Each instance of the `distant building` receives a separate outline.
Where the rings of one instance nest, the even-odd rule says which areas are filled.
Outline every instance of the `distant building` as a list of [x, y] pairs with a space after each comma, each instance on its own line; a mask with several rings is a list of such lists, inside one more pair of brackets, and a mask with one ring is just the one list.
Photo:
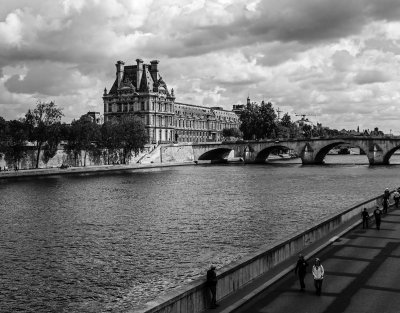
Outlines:
[[238, 115], [240, 115], [243, 110], [245, 109], [245, 105], [241, 104], [237, 104], [239, 105], [233, 105], [233, 109], [232, 111]]
[[378, 129], [378, 127], [375, 127], [374, 130], [369, 133], [370, 136], [377, 137], [383, 137], [386, 135], [383, 132]]
[[116, 62], [116, 78], [109, 92], [105, 89], [103, 94], [104, 108], [104, 122], [115, 119], [119, 119], [123, 116], [130, 115], [139, 116], [146, 126], [151, 143], [166, 142], [194, 142], [221, 141], [222, 128], [239, 128], [239, 117], [234, 112], [214, 107], [207, 107], [181, 103], [175, 103], [174, 89], [169, 89], [159, 73], [158, 67], [159, 61], [153, 60], [147, 65], [140, 59], [136, 59], [136, 65], [126, 65], [121, 61]]
[[91, 120], [97, 124], [103, 124], [104, 120], [102, 114], [101, 116], [100, 112], [93, 112], [89, 111], [86, 115], [87, 116], [90, 118], [91, 118]]

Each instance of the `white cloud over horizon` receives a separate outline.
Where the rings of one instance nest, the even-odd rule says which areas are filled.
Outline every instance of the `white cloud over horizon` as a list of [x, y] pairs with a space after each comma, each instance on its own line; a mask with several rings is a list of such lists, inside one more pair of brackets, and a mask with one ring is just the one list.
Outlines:
[[147, 62], [158, 58], [161, 75], [169, 87], [175, 89], [176, 101], [231, 109], [232, 105], [245, 102], [248, 94], [253, 101], [269, 101], [296, 119], [295, 112], [318, 115], [310, 119], [332, 128], [361, 129], [379, 128], [400, 135], [398, 120], [400, 113], [400, 3], [395, 0], [317, 0], [284, 0], [280, 1], [264, 0], [247, 1], [241, 0], [196, 1], [192, 0], [147, 1], [117, 0], [44, 0], [38, 1], [22, 0], [12, 1], [4, 0], [0, 9], [0, 115], [9, 120], [20, 117], [40, 99], [54, 100], [64, 111], [66, 122], [76, 118], [90, 110], [103, 111], [102, 96], [104, 87], [110, 89], [115, 77], [115, 62], [122, 59], [127, 64], [134, 64], [137, 57]]

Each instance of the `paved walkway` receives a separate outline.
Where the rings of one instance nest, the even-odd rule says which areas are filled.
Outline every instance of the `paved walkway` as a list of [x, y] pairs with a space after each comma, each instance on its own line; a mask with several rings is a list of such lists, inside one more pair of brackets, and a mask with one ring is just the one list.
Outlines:
[[166, 163], [160, 163], [138, 164], [137, 163], [126, 165], [101, 165], [97, 166], [75, 167], [69, 167], [65, 169], [61, 169], [57, 167], [51, 168], [30, 169], [26, 170], [20, 170], [16, 171], [12, 170], [8, 171], [0, 171], [0, 179], [4, 178], [25, 177], [40, 176], [59, 175], [68, 174], [87, 173], [102, 172], [117, 171], [136, 170], [152, 168], [170, 167], [177, 166], [193, 165], [196, 163], [190, 162], [185, 162], [179, 163], [170, 162]]
[[[310, 265], [306, 279], [306, 291], [301, 293], [299, 283], [292, 270], [298, 257], [293, 258], [275, 270], [235, 295], [222, 300], [218, 308], [206, 312], [267, 313], [320, 313], [336, 313], [341, 312], [350, 313], [374, 313], [378, 312], [391, 313], [400, 313], [400, 209], [392, 210], [383, 217], [380, 231], [375, 229], [375, 225], [371, 225], [369, 229], [362, 229], [358, 221], [346, 230], [341, 229], [342, 236], [334, 242], [328, 245], [314, 256], [312, 249], [319, 249], [313, 246], [304, 252], [308, 259]], [[313, 261], [316, 256], [320, 257], [326, 273], [323, 284], [321, 296], [316, 296], [311, 271]], [[276, 283], [270, 284], [275, 274], [279, 279]], [[286, 273], [280, 274], [286, 266]]]

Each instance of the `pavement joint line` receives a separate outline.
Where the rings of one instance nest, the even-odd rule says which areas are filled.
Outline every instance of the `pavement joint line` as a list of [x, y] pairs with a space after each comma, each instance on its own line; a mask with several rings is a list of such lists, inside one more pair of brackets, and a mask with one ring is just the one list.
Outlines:
[[[276, 275], [272, 278], [255, 289], [237, 301], [221, 311], [219, 313], [229, 313], [239, 308], [248, 302], [266, 289], [270, 286], [278, 281], [283, 277], [289, 273], [294, 270], [295, 266], [294, 265], [287, 268]], [[325, 242], [309, 253], [305, 255], [305, 259], [309, 259], [344, 235], [362, 223], [357, 221], [345, 229], [335, 236], [334, 236]]]

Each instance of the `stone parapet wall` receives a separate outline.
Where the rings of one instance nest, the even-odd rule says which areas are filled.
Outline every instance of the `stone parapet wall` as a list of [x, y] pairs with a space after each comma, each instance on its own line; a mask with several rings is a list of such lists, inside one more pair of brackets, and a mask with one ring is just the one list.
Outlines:
[[[380, 196], [356, 205], [349, 209], [339, 214], [333, 216], [303, 232], [291, 236], [277, 243], [273, 246], [265, 247], [262, 251], [230, 264], [219, 270], [217, 290], [217, 294], [218, 300], [233, 294], [239, 289], [267, 272], [280, 263], [288, 259], [319, 240], [329, 236], [331, 232], [346, 223], [357, 218], [361, 218], [361, 210], [366, 207], [370, 213], [377, 206], [381, 204], [382, 197]], [[207, 307], [207, 291], [204, 279], [200, 279], [180, 289], [165, 295], [147, 304], [146, 308], [136, 311], [139, 313], [178, 313], [188, 312], [195, 313], [204, 311]]]

